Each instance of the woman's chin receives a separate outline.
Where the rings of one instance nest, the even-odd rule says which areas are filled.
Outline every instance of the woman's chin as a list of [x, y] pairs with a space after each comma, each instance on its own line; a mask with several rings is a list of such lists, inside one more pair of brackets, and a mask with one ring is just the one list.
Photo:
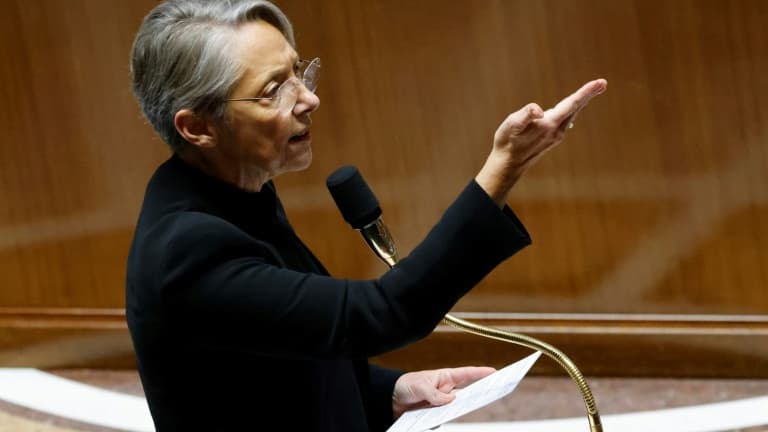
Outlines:
[[294, 148], [295, 153], [289, 159], [286, 168], [286, 172], [295, 172], [304, 170], [308, 168], [311, 164], [313, 156], [312, 151], [311, 145], [307, 142], [306, 144], [302, 143], [302, 146], [306, 145], [306, 148], [302, 149]]

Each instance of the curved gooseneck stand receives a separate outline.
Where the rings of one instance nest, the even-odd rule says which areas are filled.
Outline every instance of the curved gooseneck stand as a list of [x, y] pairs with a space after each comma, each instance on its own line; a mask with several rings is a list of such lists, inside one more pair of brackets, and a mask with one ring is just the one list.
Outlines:
[[[398, 259], [396, 248], [392, 237], [380, 217], [382, 212], [378, 201], [355, 166], [345, 166], [338, 169], [327, 178], [327, 186], [343, 217], [354, 229], [359, 230], [375, 254], [391, 268], [397, 263]], [[553, 359], [565, 369], [578, 386], [586, 405], [591, 432], [602, 432], [602, 425], [592, 393], [582, 374], [571, 360], [555, 347], [531, 337], [480, 325], [446, 314], [443, 321], [449, 325], [470, 333], [527, 347], [541, 352]]]
[[[563, 367], [577, 385], [585, 403], [591, 432], [602, 432], [603, 428], [593, 395], [583, 375], [570, 358], [553, 346], [526, 335], [504, 331], [499, 329], [484, 326], [446, 314], [443, 320], [446, 324], [464, 331], [470, 333], [497, 340], [524, 346], [542, 352]], [[388, 230], [380, 218], [359, 230], [368, 244], [377, 256], [391, 268], [397, 263], [398, 259], [397, 251], [393, 240]]]

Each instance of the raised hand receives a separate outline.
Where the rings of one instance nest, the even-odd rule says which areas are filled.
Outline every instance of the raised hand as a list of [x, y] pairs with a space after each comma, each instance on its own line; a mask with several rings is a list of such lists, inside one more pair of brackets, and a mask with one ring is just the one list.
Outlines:
[[561, 142], [580, 111], [596, 96], [604, 92], [607, 87], [607, 80], [599, 79], [587, 83], [574, 93], [565, 98], [552, 108], [545, 111], [537, 104], [531, 103], [508, 116], [497, 129], [494, 136], [493, 148], [483, 168], [475, 179], [498, 205], [503, 206], [512, 187], [523, 174], [528, 169], [547, 151]]

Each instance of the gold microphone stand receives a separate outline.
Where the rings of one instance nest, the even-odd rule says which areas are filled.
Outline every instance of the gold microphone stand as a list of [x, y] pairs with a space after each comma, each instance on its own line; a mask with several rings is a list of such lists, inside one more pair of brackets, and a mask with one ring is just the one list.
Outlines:
[[[553, 346], [529, 336], [484, 326], [446, 314], [443, 320], [446, 324], [464, 331], [470, 333], [497, 340], [524, 346], [543, 353], [552, 359], [565, 369], [578, 387], [585, 403], [591, 432], [602, 432], [603, 428], [593, 395], [583, 375], [570, 358]], [[359, 230], [375, 254], [391, 268], [397, 263], [398, 259], [396, 247], [389, 231], [379, 217], [376, 221]]]

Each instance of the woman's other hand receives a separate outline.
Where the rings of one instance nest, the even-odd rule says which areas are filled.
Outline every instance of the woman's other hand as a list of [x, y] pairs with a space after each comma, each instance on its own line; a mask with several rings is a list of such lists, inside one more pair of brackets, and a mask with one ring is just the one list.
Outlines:
[[567, 131], [572, 125], [577, 115], [590, 101], [594, 97], [604, 92], [608, 82], [602, 78], [587, 83], [574, 93], [560, 101], [556, 106], [545, 111], [537, 104], [531, 103], [511, 114], [503, 121], [495, 133], [492, 151], [485, 164], [476, 178], [477, 182], [499, 206], [503, 206], [512, 187], [523, 174], [530, 167], [548, 150], [561, 142], [564, 138]]
[[399, 418], [404, 412], [415, 409], [427, 407], [444, 405], [452, 401], [455, 397], [456, 389], [462, 388], [495, 372], [495, 368], [487, 367], [462, 367], [458, 368], [451, 368], [413, 372], [404, 374], [396, 381], [393, 393], [393, 413], [395, 419]]

